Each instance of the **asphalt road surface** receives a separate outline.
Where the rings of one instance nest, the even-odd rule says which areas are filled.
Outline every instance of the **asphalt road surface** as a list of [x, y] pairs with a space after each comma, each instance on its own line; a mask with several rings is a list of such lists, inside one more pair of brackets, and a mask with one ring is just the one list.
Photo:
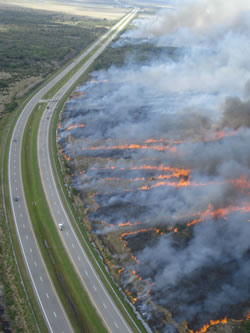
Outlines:
[[[122, 27], [134, 17], [136, 10], [133, 10], [113, 27], [112, 29], [90, 47], [89, 49], [76, 59], [65, 69], [38, 92], [33, 97], [25, 107], [18, 119], [11, 138], [8, 163], [8, 176], [11, 205], [17, 234], [22, 254], [32, 286], [48, 328], [50, 332], [73, 332], [71, 325], [51, 281], [36, 240], [25, 200], [21, 172], [21, 145], [25, 126], [30, 115], [35, 106], [40, 102], [45, 93], [49, 91], [57, 82], [98, 45], [102, 45], [87, 62], [65, 85], [48, 104], [51, 109], [45, 113], [53, 111], [57, 102], [78, 78], [87, 70], [90, 65], [112, 40], [104, 41], [116, 28], [122, 29]], [[46, 140], [49, 127], [48, 115], [46, 114], [42, 119], [39, 135], [39, 151], [41, 155], [39, 161], [42, 171], [42, 179], [46, 195], [48, 196], [48, 191], [54, 194], [53, 200], [49, 201], [51, 209], [52, 215], [55, 219], [55, 223], [63, 222], [66, 227], [64, 232], [60, 234], [66, 249], [90, 297], [109, 332], [130, 332], [129, 328], [107, 293], [89, 262], [72, 228], [68, 218], [65, 212], [57, 191], [50, 166], [50, 162], [45, 162], [45, 157], [48, 158], [48, 153], [44, 153], [44, 149], [48, 151], [48, 140], [42, 148], [41, 143], [41, 134], [43, 133]], [[99, 298], [95, 297], [99, 293]], [[110, 37], [115, 38], [114, 34]]]

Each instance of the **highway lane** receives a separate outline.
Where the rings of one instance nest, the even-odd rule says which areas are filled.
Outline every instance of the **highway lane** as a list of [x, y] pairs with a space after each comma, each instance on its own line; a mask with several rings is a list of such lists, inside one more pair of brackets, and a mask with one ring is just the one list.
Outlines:
[[72, 78], [56, 95], [53, 100], [49, 101], [48, 108], [42, 117], [39, 130], [38, 139], [38, 155], [41, 177], [44, 189], [53, 219], [56, 224], [63, 223], [66, 229], [58, 233], [61, 239], [78, 275], [96, 310], [102, 319], [106, 327], [109, 332], [131, 332], [130, 328], [100, 280], [86, 254], [72, 226], [69, 218], [64, 208], [55, 182], [50, 160], [49, 147], [49, 129], [51, 114], [54, 110], [56, 106], [55, 100], [59, 101], [75, 81], [87, 70], [90, 65], [103, 50], [127, 23], [127, 22], [133, 18], [137, 11], [135, 9], [117, 32], [117, 34], [113, 35], [89, 61]]
[[[10, 198], [17, 235], [25, 265], [32, 284], [33, 289], [36, 296], [47, 326], [50, 332], [73, 332], [71, 325], [51, 281], [36, 240], [25, 200], [22, 181], [21, 168], [21, 144], [26, 123], [33, 109], [46, 93], [68, 72], [97, 46], [103, 44], [105, 39], [122, 23], [132, 14], [128, 14], [107, 33], [96, 42], [72, 63], [34, 95], [24, 108], [16, 123], [11, 139], [8, 160], [8, 177]], [[19, 201], [14, 201], [16, 196]]]
[[[10, 148], [9, 157], [9, 186], [11, 198], [11, 202], [17, 234], [19, 241], [23, 257], [34, 291], [48, 327], [51, 332], [74, 332], [55, 291], [44, 263], [35, 237], [24, 198], [23, 188], [21, 178], [21, 142], [20, 138], [22, 135], [24, 127], [24, 123], [22, 121], [18, 121], [14, 131], [15, 135]], [[18, 201], [12, 200], [16, 197]]]

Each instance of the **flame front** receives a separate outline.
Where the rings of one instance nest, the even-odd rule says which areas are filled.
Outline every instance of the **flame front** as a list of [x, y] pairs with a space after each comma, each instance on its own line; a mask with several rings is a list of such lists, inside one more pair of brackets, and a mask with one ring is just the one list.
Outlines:
[[74, 124], [70, 125], [69, 127], [67, 127], [66, 131], [70, 131], [70, 130], [78, 128], [82, 128], [86, 126], [85, 124]]

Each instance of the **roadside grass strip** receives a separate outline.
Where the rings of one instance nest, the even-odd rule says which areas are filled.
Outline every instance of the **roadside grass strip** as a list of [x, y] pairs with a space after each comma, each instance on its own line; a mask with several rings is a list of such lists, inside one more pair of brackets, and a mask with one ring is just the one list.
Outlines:
[[[15, 228], [10, 201], [8, 182], [8, 158], [11, 136], [17, 120], [25, 105], [34, 94], [25, 99], [24, 101], [17, 111], [13, 112], [1, 120], [1, 139], [4, 138], [0, 146], [1, 165], [2, 169], [1, 177], [2, 187], [1, 196], [5, 218], [6, 226], [3, 225], [7, 238], [5, 242], [9, 244], [4, 248], [5, 252], [5, 261], [8, 257], [8, 270], [10, 270], [15, 277], [15, 297], [19, 297], [19, 294], [22, 298], [22, 307], [24, 310], [24, 318], [27, 324], [25, 331], [33, 332], [36, 330], [43, 333], [48, 332], [45, 322], [39, 307], [28, 276], [21, 252]], [[11, 281], [3, 281], [3, 284], [7, 286], [7, 301], [9, 308], [9, 313], [12, 321], [17, 314], [17, 304], [13, 307], [11, 303], [11, 292], [8, 286]], [[18, 332], [23, 332], [19, 325]], [[2, 273], [4, 277], [6, 272]]]
[[106, 331], [100, 319], [92, 305], [86, 292], [84, 291], [80, 281], [71, 263], [60, 239], [55, 225], [50, 214], [49, 209], [42, 186], [38, 164], [37, 139], [39, 125], [42, 114], [46, 107], [45, 103], [37, 105], [33, 111], [27, 123], [23, 137], [21, 161], [22, 161], [22, 174], [24, 190], [28, 208], [34, 231], [44, 260], [55, 288], [74, 329], [77, 332], [94, 332], [101, 333]]

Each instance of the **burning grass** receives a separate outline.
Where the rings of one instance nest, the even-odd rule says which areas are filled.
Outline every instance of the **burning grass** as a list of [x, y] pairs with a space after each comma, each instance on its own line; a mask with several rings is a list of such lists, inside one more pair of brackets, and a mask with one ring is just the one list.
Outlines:
[[[87, 212], [87, 227], [104, 257], [105, 262], [131, 301], [140, 312], [154, 331], [202, 333], [212, 331], [215, 326], [222, 332], [233, 332], [242, 325], [249, 315], [249, 266], [250, 262], [249, 233], [250, 207], [249, 203], [250, 185], [249, 124], [246, 120], [249, 116], [250, 103], [242, 91], [238, 89], [239, 98], [226, 97], [232, 90], [217, 86], [216, 94], [208, 88], [203, 90], [195, 84], [184, 89], [187, 77], [178, 76], [181, 69], [191, 76], [190, 67], [198, 59], [184, 49], [185, 59], [170, 61], [167, 54], [149, 64], [135, 67], [133, 61], [121, 68], [112, 68], [106, 72], [95, 73], [92, 80], [79, 89], [83, 94], [69, 101], [65, 108], [58, 131], [58, 140], [62, 150], [61, 155], [72, 176], [70, 181]], [[202, 48], [202, 57], [206, 54], [205, 63], [214, 61], [215, 55]], [[169, 76], [174, 80], [178, 77], [181, 92], [175, 90]], [[217, 57], [222, 52], [220, 48], [214, 51]], [[234, 113], [237, 109], [238, 118]]]

